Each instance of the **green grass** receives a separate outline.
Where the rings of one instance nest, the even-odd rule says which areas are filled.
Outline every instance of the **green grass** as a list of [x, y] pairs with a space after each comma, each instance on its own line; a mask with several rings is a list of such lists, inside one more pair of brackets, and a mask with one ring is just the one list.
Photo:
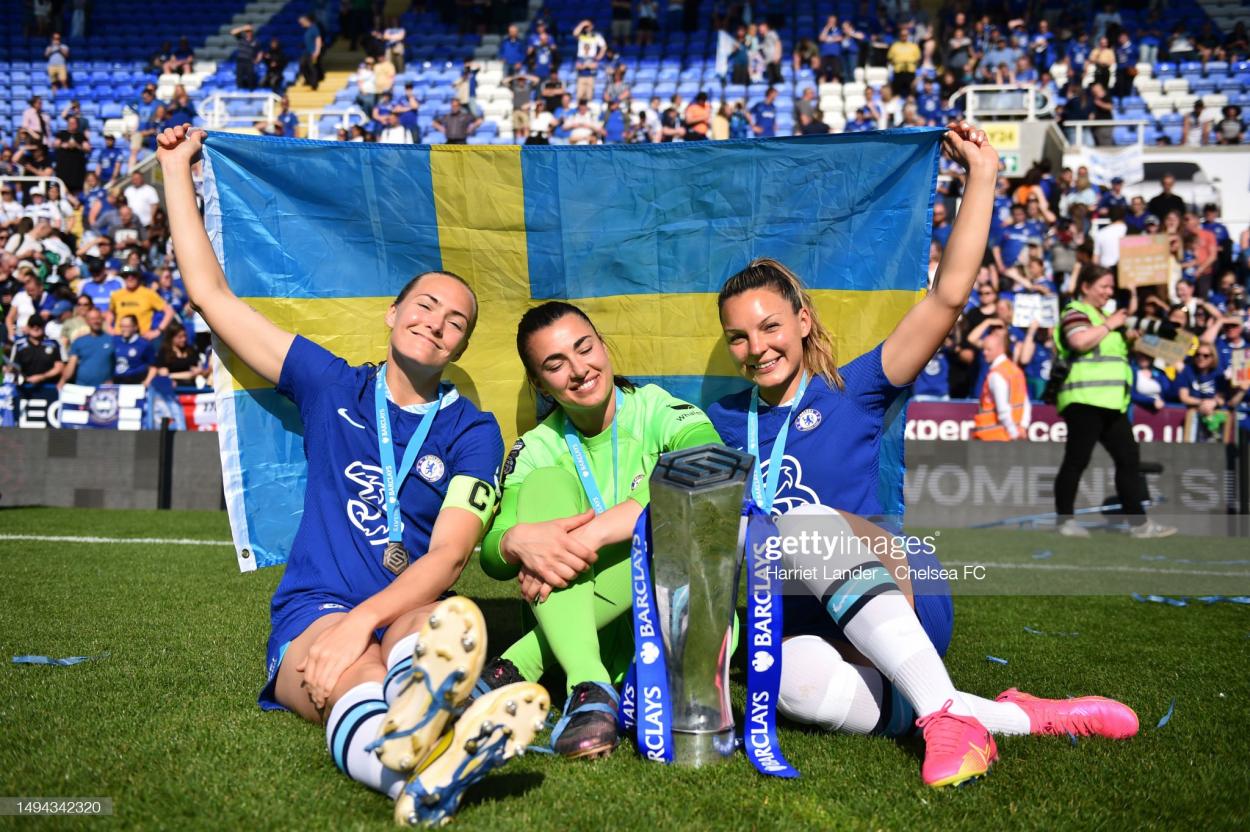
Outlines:
[[[471, 792], [454, 825], [460, 829], [710, 829], [951, 829], [1246, 828], [1250, 767], [1250, 609], [1227, 604], [1178, 608], [1108, 597], [960, 597], [948, 667], [960, 688], [989, 697], [1012, 685], [1043, 695], [1099, 693], [1129, 702], [1140, 714], [1143, 732], [1131, 741], [999, 738], [1000, 761], [987, 779], [958, 790], [932, 791], [920, 785], [918, 743], [782, 729], [782, 748], [804, 775], [791, 783], [757, 776], [742, 756], [720, 767], [691, 772], [643, 763], [627, 744], [606, 762], [578, 763], [533, 754], [513, 762]], [[344, 778], [328, 760], [323, 732], [289, 714], [261, 713], [254, 700], [262, 681], [269, 598], [281, 574], [275, 569], [241, 576], [229, 547], [64, 544], [0, 540], [0, 642], [4, 654], [109, 655], [71, 668], [4, 665], [0, 672], [0, 795], [113, 797], [117, 813], [111, 820], [45, 821], [51, 828], [112, 825], [146, 829], [386, 829], [391, 815], [387, 800]], [[0, 511], [2, 534], [78, 534], [226, 539], [228, 528], [221, 514], [24, 509]], [[992, 541], [995, 560], [1027, 560], [1036, 549], [1054, 549], [1056, 561], [1074, 546], [1039, 532], [944, 532], [945, 547], [970, 551]], [[471, 566], [458, 589], [483, 602], [497, 650], [518, 634], [519, 607], [509, 584], [491, 582]], [[1106, 537], [1088, 546], [1182, 557], [1211, 543], [1178, 537], [1143, 546]], [[1075, 637], [1031, 636], [1024, 628], [1080, 633]], [[1154, 727], [1175, 697], [1175, 715], [1165, 728]], [[735, 669], [735, 700], [741, 709], [743, 673]], [[1006, 667], [985, 661], [987, 653], [1009, 659]]]

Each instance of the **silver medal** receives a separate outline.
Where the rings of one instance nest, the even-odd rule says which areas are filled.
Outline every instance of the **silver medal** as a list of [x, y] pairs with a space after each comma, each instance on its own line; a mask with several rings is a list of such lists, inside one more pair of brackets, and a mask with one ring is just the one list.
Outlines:
[[383, 565], [391, 572], [397, 576], [405, 570], [409, 563], [408, 553], [401, 542], [390, 542], [385, 549], [383, 560]]

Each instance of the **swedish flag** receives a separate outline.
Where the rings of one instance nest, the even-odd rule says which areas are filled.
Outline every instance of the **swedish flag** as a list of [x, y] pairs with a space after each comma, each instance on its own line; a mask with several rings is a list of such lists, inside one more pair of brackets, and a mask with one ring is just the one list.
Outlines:
[[[721, 339], [714, 296], [724, 279], [756, 257], [775, 257], [804, 278], [834, 339], [840, 363], [852, 359], [881, 341], [918, 297], [926, 282], [932, 204], [942, 130], [919, 129], [790, 139], [594, 147], [414, 146], [319, 142], [212, 134], [205, 145], [205, 214], [210, 236], [233, 290], [280, 326], [311, 338], [351, 362], [380, 361], [386, 354], [385, 310], [402, 286], [416, 273], [444, 268], [468, 279], [480, 298], [479, 322], [465, 358], [447, 374], [463, 393], [498, 416], [506, 442], [533, 425], [535, 410], [514, 345], [516, 321], [529, 305], [551, 298], [570, 299], [586, 310], [614, 349], [617, 371], [702, 405], [740, 387]], [[304, 463], [298, 415], [292, 405], [228, 354], [216, 381], [228, 509], [243, 569], [283, 562], [303, 509]], [[901, 423], [895, 434], [901, 483]]]

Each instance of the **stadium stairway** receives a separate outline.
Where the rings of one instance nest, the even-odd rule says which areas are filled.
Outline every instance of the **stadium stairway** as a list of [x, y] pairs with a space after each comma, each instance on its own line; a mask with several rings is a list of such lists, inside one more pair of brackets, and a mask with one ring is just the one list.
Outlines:
[[[322, 64], [326, 74], [317, 90], [312, 90], [302, 79], [285, 90], [292, 110], [298, 113], [311, 110], [319, 111], [333, 104], [337, 93], [346, 87], [350, 77], [364, 58], [364, 51], [351, 51], [346, 38], [340, 36], [323, 56]], [[383, 14], [385, 19], [402, 15], [409, 5], [408, 0], [387, 0]]]
[[208, 37], [204, 45], [195, 50], [196, 58], [200, 60], [225, 61], [233, 55], [236, 42], [234, 37], [229, 34], [234, 27], [249, 24], [258, 32], [285, 7], [287, 0], [252, 0], [243, 10], [235, 15], [229, 23], [222, 24], [217, 34]]

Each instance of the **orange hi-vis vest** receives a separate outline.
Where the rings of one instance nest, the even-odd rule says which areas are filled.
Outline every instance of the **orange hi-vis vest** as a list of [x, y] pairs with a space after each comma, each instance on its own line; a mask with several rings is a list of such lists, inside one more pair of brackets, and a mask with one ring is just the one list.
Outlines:
[[990, 369], [981, 390], [978, 410], [974, 417], [973, 438], [985, 441], [1011, 441], [1012, 438], [1003, 424], [999, 422], [996, 405], [991, 391], [990, 380], [994, 374], [1001, 374], [1008, 384], [1010, 404], [1012, 419], [1019, 430], [1019, 438], [1025, 438], [1025, 428], [1024, 421], [1028, 399], [1027, 386], [1025, 376], [1020, 367], [1010, 360], [1005, 360]]

